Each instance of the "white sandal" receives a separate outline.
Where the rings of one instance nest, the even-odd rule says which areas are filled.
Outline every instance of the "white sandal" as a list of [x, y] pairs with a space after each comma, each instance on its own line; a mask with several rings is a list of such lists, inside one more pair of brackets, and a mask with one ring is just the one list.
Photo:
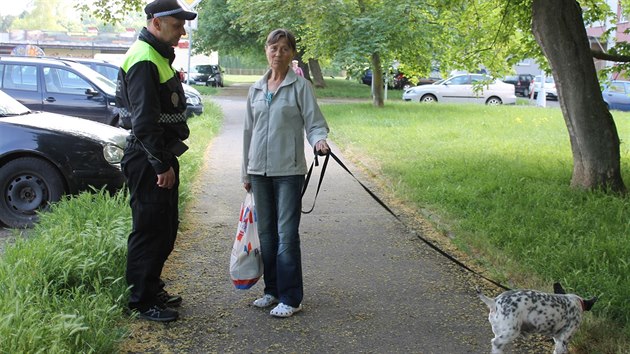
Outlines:
[[275, 308], [270, 311], [270, 315], [277, 317], [281, 317], [284, 318], [289, 317], [296, 313], [301, 311], [302, 309], [302, 304], [298, 305], [298, 307], [294, 307], [287, 305], [283, 303], [279, 303]]
[[260, 308], [265, 308], [278, 303], [278, 299], [275, 297], [269, 294], [264, 294], [261, 298], [257, 299], [253, 302], [253, 306]]

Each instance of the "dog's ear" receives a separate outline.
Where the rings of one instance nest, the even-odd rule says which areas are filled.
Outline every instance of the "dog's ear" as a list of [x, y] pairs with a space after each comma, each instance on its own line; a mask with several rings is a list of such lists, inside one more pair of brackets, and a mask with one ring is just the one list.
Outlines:
[[554, 294], [566, 294], [566, 292], [563, 288], [559, 282], [557, 282], [553, 284], [554, 292]]
[[583, 300], [584, 306], [584, 311], [590, 311], [593, 306], [598, 299], [597, 297], [593, 297], [593, 298], [587, 300]]

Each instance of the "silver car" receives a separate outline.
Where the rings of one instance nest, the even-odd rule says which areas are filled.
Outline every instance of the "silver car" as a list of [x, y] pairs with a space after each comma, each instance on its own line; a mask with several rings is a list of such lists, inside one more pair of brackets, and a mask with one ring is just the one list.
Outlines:
[[515, 89], [514, 85], [509, 84], [482, 74], [462, 74], [453, 76], [447, 79], [439, 81], [433, 84], [417, 86], [405, 90], [402, 97], [405, 101], [428, 102], [463, 103], [484, 103], [490, 105], [511, 104], [515, 104], [516, 100]]
[[[557, 90], [553, 76], [546, 76], [545, 79], [544, 87], [546, 98], [554, 100], [558, 100], [558, 95]], [[535, 77], [531, 84], [533, 87], [532, 91], [533, 93], [533, 97], [536, 98], [541, 89], [542, 76], [539, 75]]]

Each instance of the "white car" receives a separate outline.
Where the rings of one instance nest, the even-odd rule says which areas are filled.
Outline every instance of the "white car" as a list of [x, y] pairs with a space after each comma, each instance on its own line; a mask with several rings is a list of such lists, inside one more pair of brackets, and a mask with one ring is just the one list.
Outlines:
[[514, 85], [508, 84], [501, 81], [482, 74], [461, 74], [427, 85], [415, 86], [404, 91], [402, 98], [406, 101], [430, 102], [471, 103], [484, 103], [490, 105], [511, 104], [515, 104], [516, 100], [515, 89]]
[[[545, 82], [544, 86], [545, 92], [547, 98], [557, 100], [558, 98], [557, 90], [553, 76], [545, 76]], [[530, 84], [534, 87], [529, 91], [533, 92], [534, 98], [536, 98], [541, 89], [542, 76], [538, 75], [540, 76], [535, 76], [534, 80]]]

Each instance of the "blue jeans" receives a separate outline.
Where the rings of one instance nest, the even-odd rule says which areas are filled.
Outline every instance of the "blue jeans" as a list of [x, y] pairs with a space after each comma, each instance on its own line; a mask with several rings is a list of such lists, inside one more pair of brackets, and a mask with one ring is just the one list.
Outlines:
[[257, 175], [250, 175], [258, 220], [258, 229], [264, 268], [264, 279], [265, 287], [264, 292], [278, 298], [280, 302], [296, 308], [303, 300], [303, 285], [299, 231], [299, 226], [301, 215], [301, 193], [304, 182], [304, 175], [270, 177]]

